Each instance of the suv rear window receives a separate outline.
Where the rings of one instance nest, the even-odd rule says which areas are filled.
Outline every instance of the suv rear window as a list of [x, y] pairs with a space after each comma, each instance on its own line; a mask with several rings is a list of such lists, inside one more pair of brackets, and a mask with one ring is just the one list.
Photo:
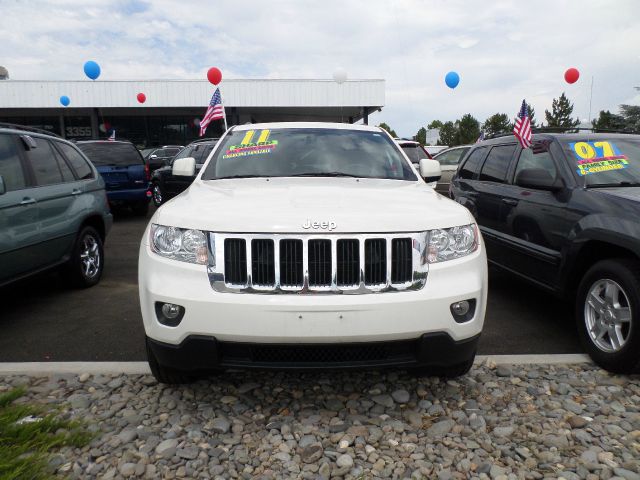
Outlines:
[[145, 164], [139, 152], [132, 144], [112, 142], [92, 142], [90, 143], [78, 143], [78, 146], [93, 163], [96, 166], [106, 166], [110, 165], [123, 166]]
[[402, 144], [401, 147], [402, 149], [412, 162], [413, 163], [418, 163], [422, 159], [429, 159], [431, 158], [428, 154], [423, 147], [418, 144]]
[[485, 147], [481, 147], [472, 151], [469, 155], [467, 159], [462, 166], [459, 173], [459, 177], [463, 179], [473, 179], [474, 174], [478, 173], [480, 165], [482, 161], [486, 154], [487, 148]]
[[490, 152], [482, 168], [480, 175], [480, 180], [497, 182], [502, 183], [505, 181], [510, 162], [517, 145], [513, 144], [511, 145], [504, 145], [493, 147]]

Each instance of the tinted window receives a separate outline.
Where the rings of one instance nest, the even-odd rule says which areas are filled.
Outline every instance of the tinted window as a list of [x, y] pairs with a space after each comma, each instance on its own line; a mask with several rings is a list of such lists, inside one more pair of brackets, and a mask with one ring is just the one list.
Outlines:
[[176, 155], [180, 150], [179, 148], [166, 148], [165, 150], [164, 148], [165, 156], [172, 157]]
[[516, 144], [493, 147], [490, 151], [489, 154], [482, 168], [480, 175], [480, 180], [498, 182], [502, 183], [506, 178], [507, 173], [511, 158], [515, 150]]
[[93, 178], [93, 172], [87, 162], [83, 157], [76, 149], [69, 145], [61, 142], [56, 142], [56, 144], [61, 150], [72, 167], [75, 171], [78, 178], [85, 179]]
[[316, 176], [351, 176], [361, 178], [373, 178], [416, 181], [417, 179], [410, 165], [400, 153], [397, 144], [385, 134], [376, 131], [327, 128], [284, 128], [280, 129], [241, 130], [233, 131], [222, 140], [223, 144], [217, 149], [203, 176], [203, 180], [213, 180], [222, 178], [255, 176], [264, 177]]
[[529, 149], [523, 149], [520, 155], [516, 169], [514, 178], [517, 179], [518, 173], [524, 169], [541, 169], [547, 171], [554, 180], [557, 176], [557, 170], [552, 158], [548, 151], [539, 151], [538, 153], [534, 153], [535, 150]]
[[62, 176], [63, 182], [68, 182], [75, 181], [74, 175], [71, 169], [62, 156], [55, 148], [52, 148], [55, 157], [60, 171]]
[[406, 144], [401, 146], [402, 149], [412, 162], [413, 163], [419, 163], [419, 159], [428, 159], [430, 158], [423, 148], [418, 144]]
[[479, 171], [479, 167], [484, 157], [485, 157], [487, 148], [485, 147], [473, 150], [462, 166], [459, 172], [459, 177], [465, 179], [472, 179], [474, 175]]
[[49, 142], [41, 138], [32, 137], [38, 147], [27, 150], [26, 154], [35, 175], [36, 183], [41, 186], [62, 183], [63, 177], [58, 161]]
[[26, 183], [17, 147], [14, 138], [9, 135], [0, 135], [0, 174], [3, 178], [4, 184], [7, 191], [19, 190], [26, 187]]
[[440, 154], [435, 157], [439, 162], [442, 165], [456, 166], [467, 151], [470, 147], [464, 148], [456, 149], [444, 152]]
[[174, 159], [174, 160], [180, 158], [185, 158], [191, 156], [191, 155], [193, 148], [194, 147], [185, 147], [178, 153]]
[[213, 145], [206, 144], [204, 145], [195, 145], [192, 155], [195, 159], [197, 164], [203, 164], [206, 160], [209, 154], [213, 148]]
[[106, 141], [104, 142], [78, 143], [78, 146], [88, 158], [92, 161], [95, 166], [102, 166], [115, 165], [119, 166], [138, 165], [144, 163], [137, 149], [132, 144]]

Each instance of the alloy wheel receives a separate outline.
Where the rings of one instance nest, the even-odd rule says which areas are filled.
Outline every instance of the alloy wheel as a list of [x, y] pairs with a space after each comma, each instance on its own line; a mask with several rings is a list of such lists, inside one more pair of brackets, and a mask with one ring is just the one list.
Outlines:
[[158, 185], [157, 183], [153, 185], [152, 192], [154, 203], [159, 206], [162, 202], [162, 193], [159, 183]]
[[95, 237], [91, 235], [87, 235], [83, 237], [80, 258], [83, 275], [88, 279], [94, 278], [99, 273], [101, 261], [99, 244]]
[[610, 279], [600, 279], [592, 285], [586, 298], [584, 308], [584, 318], [590, 339], [597, 348], [607, 353], [614, 353], [619, 351], [623, 348], [630, 336], [632, 315], [628, 296], [622, 287], [616, 282]]

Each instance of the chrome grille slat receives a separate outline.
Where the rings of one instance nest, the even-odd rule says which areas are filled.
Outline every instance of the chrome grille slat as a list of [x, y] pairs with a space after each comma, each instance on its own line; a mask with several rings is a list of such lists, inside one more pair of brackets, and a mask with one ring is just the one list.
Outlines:
[[208, 273], [211, 284], [215, 291], [235, 293], [300, 293], [360, 294], [421, 289], [425, 284], [429, 266], [419, 260], [426, 257], [426, 233], [420, 232], [400, 234], [232, 234], [223, 233], [209, 234], [210, 252], [216, 258], [210, 258]]

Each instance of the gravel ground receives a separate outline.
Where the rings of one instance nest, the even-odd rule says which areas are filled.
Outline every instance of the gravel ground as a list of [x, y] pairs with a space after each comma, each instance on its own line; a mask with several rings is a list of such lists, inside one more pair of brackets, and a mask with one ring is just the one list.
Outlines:
[[28, 388], [27, 401], [63, 405], [64, 416], [84, 418], [98, 434], [92, 444], [82, 449], [65, 449], [51, 457], [51, 469], [71, 478], [314, 478], [351, 478], [524, 479], [559, 478], [568, 479], [640, 479], [640, 377], [613, 376], [590, 365], [552, 365], [510, 366], [486, 364], [474, 367], [467, 376], [449, 382], [434, 378], [415, 379], [403, 372], [387, 372], [294, 374], [237, 372], [187, 386], [173, 387], [158, 385], [151, 376], [119, 375], [60, 375], [49, 377], [0, 376], [0, 391], [25, 383]]

